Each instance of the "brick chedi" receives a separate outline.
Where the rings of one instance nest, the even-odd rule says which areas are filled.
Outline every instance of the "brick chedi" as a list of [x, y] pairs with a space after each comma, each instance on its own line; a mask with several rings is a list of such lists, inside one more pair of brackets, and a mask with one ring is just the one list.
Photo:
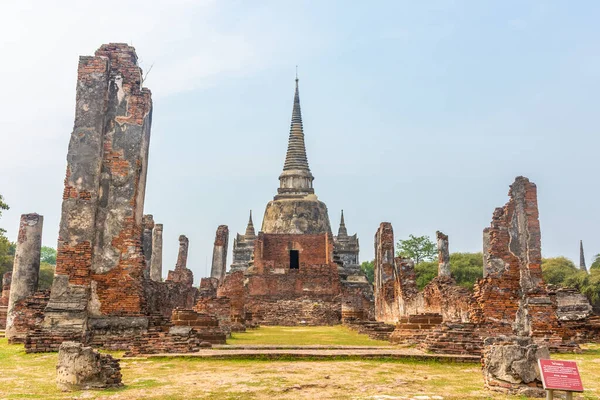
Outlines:
[[[283, 170], [279, 177], [279, 186], [276, 197], [266, 205], [260, 232], [255, 234], [251, 216], [245, 235], [238, 235], [234, 242], [234, 260], [230, 271], [218, 288], [217, 296], [230, 298], [232, 324], [241, 321], [251, 324], [292, 325], [300, 324], [325, 325], [341, 323], [343, 304], [347, 304], [347, 314], [354, 316], [372, 316], [372, 290], [364, 277], [351, 285], [345, 285], [338, 270], [343, 265], [336, 251], [326, 205], [317, 198], [313, 186], [314, 179], [308, 164], [300, 104], [298, 82], [296, 78], [296, 83], [288, 145]], [[358, 260], [358, 240], [355, 248], [348, 251], [353, 252], [352, 266], [356, 267]], [[204, 309], [208, 309], [206, 304], [198, 305]]]
[[34, 213], [32, 214], [25, 214], [21, 216], [11, 280], [10, 293], [7, 310], [6, 331], [6, 337], [12, 342], [23, 341], [27, 332], [20, 329], [20, 325], [17, 321], [20, 317], [21, 312], [19, 303], [36, 292], [38, 285], [42, 239], [43, 217]]
[[227, 264], [226, 262], [227, 258], [229, 231], [227, 225], [220, 225], [217, 230], [214, 243], [213, 252], [211, 272], [211, 277], [221, 281], [225, 278]]
[[162, 282], [162, 257], [163, 235], [163, 224], [155, 224], [152, 233], [152, 251], [150, 267], [150, 279], [157, 282]]
[[250, 211], [249, 221], [244, 235], [237, 234], [233, 244], [233, 261], [230, 267], [230, 272], [240, 271], [244, 271], [248, 268], [253, 257], [254, 249], [254, 243], [256, 239], [256, 234], [252, 219], [252, 211]]

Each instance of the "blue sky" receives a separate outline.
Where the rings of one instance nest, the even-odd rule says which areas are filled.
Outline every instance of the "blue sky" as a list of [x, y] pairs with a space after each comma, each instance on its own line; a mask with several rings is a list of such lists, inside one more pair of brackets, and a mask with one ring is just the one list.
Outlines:
[[538, 185], [543, 255], [578, 259], [578, 242], [583, 239], [589, 263], [600, 248], [596, 227], [600, 225], [597, 203], [598, 97], [600, 86], [600, 3], [591, 1], [566, 2], [520, 1], [363, 1], [172, 1], [105, 1], [100, 8], [96, 2], [59, 1], [59, 6], [40, 1], [20, 1], [0, 5], [0, 50], [6, 62], [0, 63], [3, 88], [0, 98], [0, 192], [11, 207], [0, 221], [12, 240], [16, 237], [19, 214], [35, 211], [45, 216], [44, 245], [56, 246], [67, 146], [73, 123], [77, 56], [92, 54], [104, 42], [128, 42], [136, 47], [143, 69], [153, 66], [145, 84], [153, 91], [154, 111], [145, 211], [164, 224], [164, 273], [175, 265], [179, 233], [190, 237], [189, 265], [197, 278], [208, 275], [216, 226], [230, 225], [230, 249], [235, 232], [244, 232], [249, 208], [253, 210], [258, 227], [266, 204], [275, 194], [284, 159], [292, 107], [295, 65], [299, 65], [300, 91], [308, 155], [317, 196], [327, 204], [335, 231], [343, 207], [348, 230], [360, 234], [362, 261], [373, 258], [373, 236], [380, 222], [391, 221], [398, 239], [412, 234], [433, 236], [438, 229], [450, 235], [450, 251], [480, 251], [482, 229], [489, 224], [493, 209], [506, 203], [508, 187], [517, 175], [525, 175]]

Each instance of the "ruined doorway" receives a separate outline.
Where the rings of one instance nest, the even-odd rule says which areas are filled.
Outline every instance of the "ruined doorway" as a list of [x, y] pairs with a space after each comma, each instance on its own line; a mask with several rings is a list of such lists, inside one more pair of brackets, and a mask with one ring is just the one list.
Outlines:
[[299, 251], [297, 250], [290, 250], [290, 269], [299, 269]]

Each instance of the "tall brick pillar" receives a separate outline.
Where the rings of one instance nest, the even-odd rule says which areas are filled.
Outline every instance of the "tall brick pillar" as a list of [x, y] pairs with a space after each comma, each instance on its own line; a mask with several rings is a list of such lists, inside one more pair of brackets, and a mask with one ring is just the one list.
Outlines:
[[395, 290], [395, 282], [397, 274], [395, 260], [394, 238], [392, 225], [387, 222], [382, 222], [376, 233], [375, 238], [374, 290], [375, 298], [375, 316], [378, 321], [397, 321], [399, 314], [399, 309]]
[[6, 330], [6, 336], [9, 340], [15, 338], [20, 335], [23, 336], [24, 332], [17, 332], [13, 324], [14, 316], [14, 307], [17, 302], [31, 295], [37, 290], [40, 265], [41, 245], [43, 222], [43, 217], [34, 213], [32, 214], [25, 214], [21, 216], [18, 236], [12, 275], [12, 280], [8, 304]]
[[150, 268], [150, 279], [158, 282], [162, 281], [162, 258], [163, 236], [163, 224], [155, 224], [152, 233], [152, 252]]
[[450, 269], [449, 248], [449, 243], [448, 236], [438, 230], [436, 233], [437, 242], [438, 260], [438, 276], [445, 276], [450, 277], [451, 275]]
[[227, 225], [220, 225], [217, 230], [213, 249], [213, 253], [211, 273], [211, 278], [216, 278], [222, 282], [225, 276], [226, 272], [226, 263], [228, 243], [229, 231]]
[[142, 223], [143, 228], [142, 241], [142, 246], [144, 255], [145, 263], [144, 275], [146, 279], [150, 278], [151, 262], [152, 255], [153, 235], [153, 230], [155, 226], [153, 216], [149, 214], [143, 216]]
[[69, 145], [64, 192], [57, 250], [57, 262], [50, 300], [45, 313], [44, 327], [54, 332], [63, 330], [68, 333], [84, 333], [88, 326], [88, 318], [140, 316], [144, 312], [145, 298], [143, 289], [144, 257], [142, 249], [142, 221], [150, 135], [152, 104], [150, 90], [141, 87], [142, 70], [138, 67], [135, 49], [127, 44], [112, 43], [101, 46], [93, 56], [80, 56], [78, 71], [75, 122]]
[[190, 287], [193, 285], [193, 274], [191, 270], [187, 269], [187, 259], [188, 255], [189, 239], [184, 235], [179, 235], [179, 249], [177, 261], [174, 272], [169, 270], [167, 280], [180, 283], [183, 283]]

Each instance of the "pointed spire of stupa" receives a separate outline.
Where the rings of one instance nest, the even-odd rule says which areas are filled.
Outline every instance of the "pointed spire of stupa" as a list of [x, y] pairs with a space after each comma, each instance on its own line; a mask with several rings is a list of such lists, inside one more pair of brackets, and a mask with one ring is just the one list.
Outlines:
[[307, 158], [305, 144], [299, 94], [299, 80], [296, 74], [296, 83], [292, 115], [287, 151], [283, 171], [279, 178], [280, 180], [280, 186], [276, 199], [285, 197], [288, 198], [292, 197], [295, 198], [302, 197], [315, 193], [312, 184], [314, 178], [310, 171]]
[[587, 272], [587, 268], [586, 268], [584, 252], [582, 241], [581, 239], [580, 242], [580, 266], [579, 264], [580, 270], [585, 271]]
[[338, 238], [340, 237], [344, 237], [348, 236], [347, 231], [345, 224], [343, 209], [341, 212], [341, 218], [340, 225], [338, 231]]
[[299, 94], [299, 89], [298, 84], [299, 80], [296, 75], [296, 84], [293, 107], [290, 131], [286, 156], [284, 167], [284, 171], [289, 170], [301, 170], [310, 171], [307, 158], [305, 146], [303, 127], [300, 103]]
[[250, 210], [249, 220], [248, 223], [245, 234], [246, 238], [251, 238], [256, 236], [255, 231], [255, 230], [252, 219], [252, 211]]

